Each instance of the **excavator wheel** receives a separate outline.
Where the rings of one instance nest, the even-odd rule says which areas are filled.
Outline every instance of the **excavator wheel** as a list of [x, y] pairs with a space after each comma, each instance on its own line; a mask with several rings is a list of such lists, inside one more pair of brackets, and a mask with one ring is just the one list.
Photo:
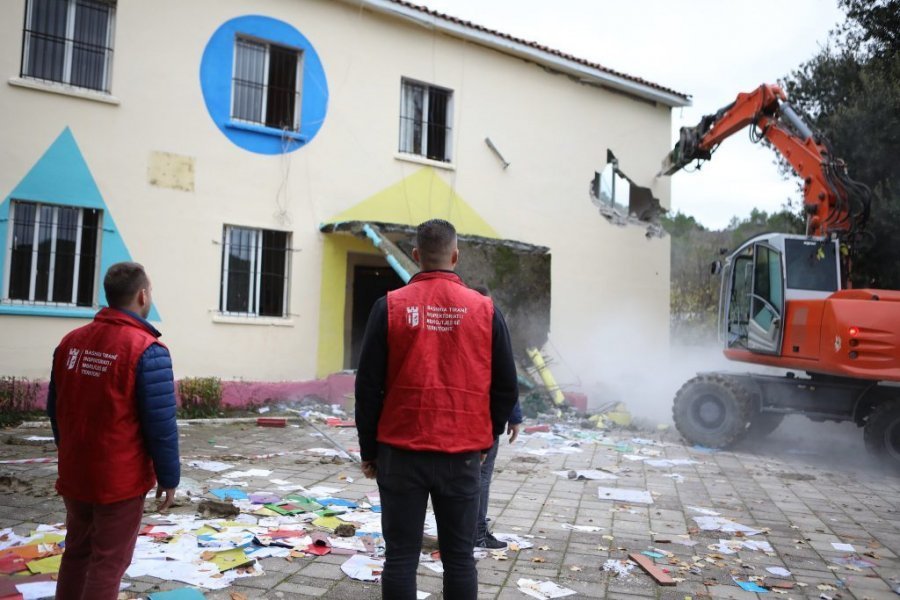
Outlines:
[[674, 397], [673, 416], [676, 427], [683, 437], [690, 442], [712, 448], [725, 448], [734, 444], [747, 434], [752, 403], [749, 395], [740, 383], [727, 375], [713, 374], [698, 375], [684, 384]]
[[900, 471], [900, 400], [885, 402], [876, 407], [867, 419], [864, 431], [864, 439], [867, 450], [891, 468]]
[[751, 417], [749, 426], [747, 432], [747, 439], [759, 440], [764, 438], [775, 431], [780, 425], [784, 419], [785, 414], [773, 413], [760, 413], [758, 412]]

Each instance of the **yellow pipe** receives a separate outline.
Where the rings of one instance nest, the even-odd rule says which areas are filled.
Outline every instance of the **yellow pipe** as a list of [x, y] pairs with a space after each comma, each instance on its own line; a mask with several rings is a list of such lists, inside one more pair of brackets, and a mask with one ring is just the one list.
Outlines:
[[530, 348], [526, 350], [529, 357], [536, 368], [544, 384], [550, 393], [553, 400], [556, 405], [561, 405], [565, 402], [565, 398], [556, 381], [546, 364], [543, 357], [537, 348]]

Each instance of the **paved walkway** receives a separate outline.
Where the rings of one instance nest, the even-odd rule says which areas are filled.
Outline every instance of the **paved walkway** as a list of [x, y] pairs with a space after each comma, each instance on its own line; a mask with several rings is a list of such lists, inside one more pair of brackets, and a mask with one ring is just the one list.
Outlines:
[[[799, 436], [790, 420], [768, 442], [727, 452], [707, 452], [683, 446], [672, 433], [612, 432], [606, 440], [552, 440], [536, 433], [512, 448], [504, 444], [498, 458], [490, 509], [495, 531], [533, 537], [534, 548], [507, 552], [505, 561], [489, 557], [479, 561], [480, 598], [526, 598], [515, 583], [521, 578], [553, 581], [576, 592], [578, 598], [753, 598], [761, 594], [741, 590], [732, 578], [794, 586], [766, 594], [786, 598], [896, 599], [900, 579], [900, 478], [874, 470], [862, 457], [861, 432], [826, 424]], [[360, 476], [354, 464], [292, 452], [329, 445], [306, 426], [273, 429], [243, 424], [181, 427], [183, 458], [209, 457], [233, 463], [237, 469], [262, 468], [273, 470], [267, 478], [248, 479], [248, 491], [272, 489], [272, 477], [311, 486], [321, 484], [343, 488], [338, 496], [359, 501], [376, 486]], [[267, 558], [260, 561], [266, 575], [238, 580], [232, 588], [206, 593], [209, 599], [230, 599], [233, 591], [251, 598], [380, 598], [380, 586], [350, 579], [339, 570], [346, 557], [330, 555], [316, 558]], [[14, 527], [18, 534], [26, 534], [39, 524], [63, 522], [63, 505], [52, 491], [55, 464], [0, 465], [0, 528]], [[0, 460], [54, 456], [52, 444], [26, 440], [30, 436], [50, 436], [49, 429], [0, 429]], [[641, 551], [657, 552], [656, 562], [678, 580], [676, 587], [660, 587], [638, 568], [621, 577], [602, 569], [605, 562]], [[743, 537], [699, 529], [694, 518], [706, 515], [689, 507], [703, 508], [763, 533]], [[652, 505], [628, 504], [598, 499], [597, 486], [650, 490]], [[555, 470], [607, 469], [619, 477], [611, 481], [577, 481], [554, 474]], [[185, 585], [143, 576], [129, 581], [134, 596]], [[183, 486], [202, 494], [216, 474], [185, 466]], [[773, 552], [742, 548], [734, 555], [714, 546], [721, 540], [770, 542]], [[421, 566], [418, 588], [440, 598], [441, 576]], [[348, 447], [355, 447], [355, 429], [328, 429]], [[646, 461], [687, 458], [697, 463], [655, 467]], [[257, 455], [274, 452], [289, 454], [263, 459], [228, 458], [226, 454]], [[567, 454], [537, 455], [528, 451], [559, 451], [568, 444], [578, 444]], [[781, 579], [766, 572], [767, 567], [784, 567], [792, 574]], [[595, 532], [566, 530], [564, 524], [603, 528]], [[191, 513], [194, 507], [186, 500], [179, 512]], [[852, 544], [853, 551], [836, 549], [832, 544]]]

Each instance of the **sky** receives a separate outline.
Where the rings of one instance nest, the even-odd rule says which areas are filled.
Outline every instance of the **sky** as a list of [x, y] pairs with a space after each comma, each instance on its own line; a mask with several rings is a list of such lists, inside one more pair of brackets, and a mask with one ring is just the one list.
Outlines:
[[[739, 92], [750, 91], [762, 83], [775, 83], [817, 53], [828, 40], [828, 32], [845, 19], [834, 0], [584, 0], [412, 0], [430, 8], [566, 52], [691, 95], [693, 106], [672, 110], [673, 144], [680, 126], [695, 126], [701, 117], [731, 102]], [[672, 212], [682, 211], [709, 228], [724, 228], [733, 216], [747, 216], [754, 207], [770, 212], [779, 210], [788, 198], [800, 199], [797, 178], [786, 178], [778, 171], [773, 150], [750, 142], [748, 132], [742, 130], [724, 142], [700, 172], [680, 172], [672, 176]]]

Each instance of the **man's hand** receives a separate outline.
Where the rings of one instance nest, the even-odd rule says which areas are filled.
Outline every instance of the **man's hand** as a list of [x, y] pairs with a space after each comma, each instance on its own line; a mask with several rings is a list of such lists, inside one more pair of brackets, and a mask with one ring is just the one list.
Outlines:
[[376, 461], [372, 460], [368, 461], [362, 461], [361, 465], [361, 469], [365, 477], [371, 479], [375, 479], [377, 471]]
[[480, 457], [480, 463], [483, 465], [486, 460], [488, 453], [486, 452], [481, 452]]
[[509, 444], [514, 443], [518, 436], [522, 424], [508, 424], [507, 433], [509, 436]]
[[[167, 511], [170, 507], [174, 505], [175, 499], [175, 488], [163, 488], [159, 485], [156, 492], [157, 511], [162, 513]], [[164, 494], [165, 498], [163, 500], [162, 498]]]

